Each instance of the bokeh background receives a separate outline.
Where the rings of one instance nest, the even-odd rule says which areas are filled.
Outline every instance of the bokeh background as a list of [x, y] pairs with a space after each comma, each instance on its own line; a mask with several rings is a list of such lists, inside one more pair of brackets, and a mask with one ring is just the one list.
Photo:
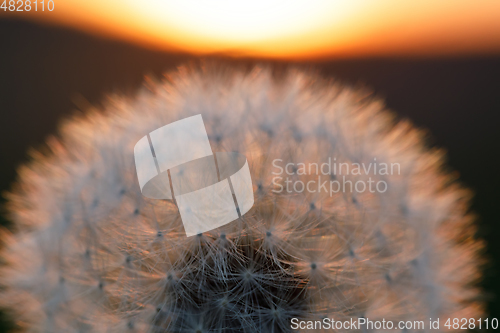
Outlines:
[[[81, 112], [93, 105], [99, 105], [108, 93], [132, 95], [147, 80], [160, 79], [163, 73], [181, 64], [208, 59], [226, 62], [236, 66], [248, 66], [259, 63], [269, 64], [279, 70], [292, 66], [311, 68], [326, 77], [332, 77], [353, 86], [364, 88], [385, 99], [387, 106], [401, 118], [406, 118], [429, 132], [428, 145], [446, 149], [450, 167], [475, 194], [471, 210], [478, 215], [478, 236], [489, 242], [485, 255], [489, 261], [482, 282], [490, 318], [500, 317], [500, 279], [498, 263], [500, 259], [500, 107], [500, 1], [448, 1], [436, 2], [422, 1], [417, 5], [395, 5], [394, 1], [382, 0], [377, 7], [370, 1], [352, 0], [349, 5], [326, 9], [318, 8], [319, 0], [309, 1], [309, 8], [288, 6], [277, 0], [271, 9], [256, 1], [262, 7], [232, 8], [226, 0], [218, 1], [219, 7], [206, 8], [194, 0], [185, 2], [198, 7], [173, 6], [171, 10], [161, 7], [157, 0], [145, 1], [150, 5], [137, 8], [129, 2], [68, 0], [55, 2], [54, 12], [16, 13], [0, 10], [0, 192], [7, 191], [16, 177], [16, 168], [28, 159], [27, 151], [31, 148], [41, 148], [46, 137], [55, 133], [60, 120], [76, 112]], [[9, 331], [10, 319], [0, 314], [0, 332]], [[9, 220], [2, 215], [0, 225], [9, 228]], [[246, 20], [237, 20], [244, 12]]]

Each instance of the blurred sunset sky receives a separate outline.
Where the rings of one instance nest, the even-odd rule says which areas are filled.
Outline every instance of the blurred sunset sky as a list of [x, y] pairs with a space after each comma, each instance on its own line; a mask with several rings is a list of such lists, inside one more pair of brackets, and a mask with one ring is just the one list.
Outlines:
[[93, 34], [132, 42], [151, 49], [194, 53], [199, 55], [214, 54], [290, 59], [313, 59], [333, 57], [406, 55], [427, 56], [483, 54], [500, 54], [500, 0], [425, 0], [413, 1], [391, 0], [254, 0], [250, 1], [234, 0], [65, 0], [54, 0], [54, 11], [7, 12], [1, 11], [0, 16], [22, 18], [75, 28]]

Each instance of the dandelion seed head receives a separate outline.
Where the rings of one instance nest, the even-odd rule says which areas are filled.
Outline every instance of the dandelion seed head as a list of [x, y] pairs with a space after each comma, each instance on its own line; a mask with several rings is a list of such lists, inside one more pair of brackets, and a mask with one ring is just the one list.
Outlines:
[[[182, 67], [148, 89], [141, 90], [133, 97], [110, 95], [101, 111], [92, 109], [63, 123], [59, 137], [47, 140], [48, 153], [32, 152], [32, 162], [21, 167], [17, 184], [8, 195], [8, 213], [14, 224], [14, 232], [1, 231], [3, 265], [0, 270], [0, 305], [9, 310], [25, 332], [291, 332], [290, 319], [359, 318], [394, 320], [423, 320], [453, 317], [480, 318], [484, 305], [477, 300], [481, 292], [472, 285], [479, 277], [481, 241], [475, 240], [473, 219], [467, 212], [470, 195], [443, 168], [443, 152], [425, 147], [422, 133], [406, 121], [396, 121], [379, 100], [342, 85], [299, 70], [291, 70], [283, 77], [275, 77], [270, 69], [256, 67], [247, 71], [209, 64], [199, 67]], [[240, 218], [219, 228], [187, 238], [174, 200], [153, 200], [142, 196], [136, 177], [132, 148], [141, 137], [163, 125], [201, 113], [214, 151], [236, 151], [246, 156], [251, 173], [255, 200], [254, 207]], [[298, 162], [319, 163], [330, 157], [339, 163], [398, 163], [401, 172], [388, 175], [370, 174], [375, 180], [387, 182], [387, 191], [369, 192], [276, 191], [273, 162], [279, 158], [281, 167], [291, 162], [289, 179], [306, 183], [316, 178], [309, 173], [303, 173]], [[322, 175], [324, 181], [339, 180], [344, 175], [329, 173]], [[348, 181], [366, 180], [366, 175], [349, 174]]]

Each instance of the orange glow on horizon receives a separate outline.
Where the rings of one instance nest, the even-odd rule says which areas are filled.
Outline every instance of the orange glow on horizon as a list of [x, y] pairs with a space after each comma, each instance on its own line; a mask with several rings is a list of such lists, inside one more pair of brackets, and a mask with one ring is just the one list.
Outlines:
[[[418, 1], [380, 0], [176, 0], [55, 0], [54, 11], [18, 14], [34, 20], [73, 27], [91, 33], [134, 42], [151, 48], [200, 54], [215, 53], [276, 58], [314, 58], [330, 56], [421, 55], [484, 53], [500, 53], [500, 0], [422, 0]], [[6, 12], [2, 16], [14, 14]]]

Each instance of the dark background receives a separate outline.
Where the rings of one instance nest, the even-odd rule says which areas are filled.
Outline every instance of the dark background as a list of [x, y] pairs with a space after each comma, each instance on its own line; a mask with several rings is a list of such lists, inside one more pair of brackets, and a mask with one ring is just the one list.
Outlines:
[[[498, 128], [500, 119], [500, 56], [487, 56], [434, 58], [383, 58], [343, 59], [291, 64], [315, 68], [325, 76], [334, 77], [354, 86], [368, 87], [378, 96], [385, 98], [387, 106], [403, 118], [410, 118], [417, 126], [428, 129], [431, 134], [428, 144], [446, 149], [448, 153], [448, 164], [460, 174], [461, 181], [475, 192], [472, 210], [479, 215], [479, 236], [489, 241], [486, 256], [490, 262], [486, 268], [482, 285], [486, 292], [490, 317], [500, 317], [500, 287], [497, 262], [500, 257], [500, 242], [496, 240], [500, 235], [500, 162], [500, 132]], [[16, 176], [16, 167], [27, 159], [26, 151], [31, 147], [40, 147], [47, 135], [55, 132], [60, 119], [89, 104], [97, 105], [106, 94], [111, 92], [132, 93], [142, 84], [145, 75], [156, 77], [182, 63], [199, 61], [193, 56], [152, 51], [124, 43], [102, 39], [71, 30], [37, 25], [21, 21], [0, 19], [0, 193], [8, 190]], [[9, 321], [0, 315], [0, 332], [8, 329]], [[257, 61], [250, 59], [241, 60], [224, 59], [233, 63], [251, 64]], [[6, 218], [0, 218], [0, 225], [8, 225]], [[281, 68], [292, 63], [273, 63]]]

